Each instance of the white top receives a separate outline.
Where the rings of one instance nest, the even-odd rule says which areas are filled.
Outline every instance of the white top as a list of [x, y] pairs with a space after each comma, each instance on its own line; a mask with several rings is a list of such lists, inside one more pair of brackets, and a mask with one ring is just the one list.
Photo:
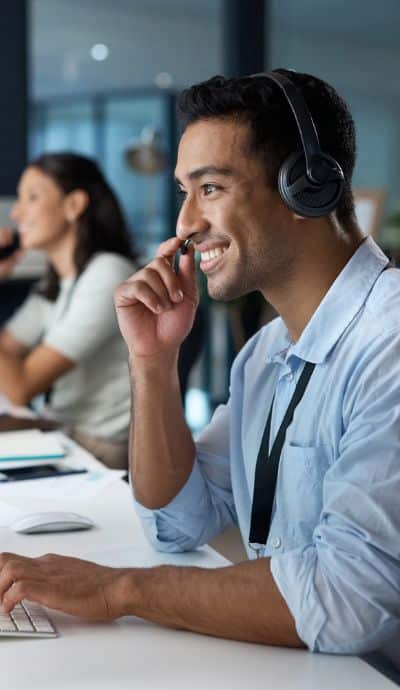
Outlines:
[[50, 401], [46, 409], [49, 416], [64, 426], [73, 427], [84, 433], [109, 439], [122, 440], [127, 439], [130, 416], [130, 388], [126, 347], [118, 328], [113, 302], [114, 289], [132, 274], [135, 268], [131, 261], [117, 254], [99, 253], [93, 258], [77, 280], [68, 278], [61, 281], [60, 292], [56, 301], [52, 302], [37, 294], [32, 294], [6, 325], [7, 329], [15, 339], [32, 348], [41, 343], [48, 345], [76, 363], [75, 368], [61, 377], [54, 383]]

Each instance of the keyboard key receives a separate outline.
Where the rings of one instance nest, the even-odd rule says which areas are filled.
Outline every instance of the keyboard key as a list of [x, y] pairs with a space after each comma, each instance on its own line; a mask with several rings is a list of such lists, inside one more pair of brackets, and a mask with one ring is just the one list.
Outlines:
[[0, 617], [0, 632], [15, 632], [17, 629], [12, 619], [8, 616], [1, 614]]
[[55, 629], [43, 608], [39, 605], [24, 601], [14, 607], [13, 611], [9, 614], [0, 614], [0, 636], [8, 636], [53, 637], [57, 636]]

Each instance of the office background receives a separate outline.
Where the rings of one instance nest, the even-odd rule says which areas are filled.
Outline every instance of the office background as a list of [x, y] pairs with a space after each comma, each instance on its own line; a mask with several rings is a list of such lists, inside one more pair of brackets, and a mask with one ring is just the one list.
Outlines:
[[[185, 86], [218, 73], [237, 75], [282, 66], [316, 74], [332, 83], [347, 100], [354, 114], [358, 135], [358, 158], [353, 185], [379, 201], [374, 230], [380, 244], [397, 258], [400, 252], [400, 219], [395, 217], [400, 200], [400, 84], [398, 77], [400, 3], [396, 0], [367, 4], [360, 0], [254, 0], [250, 3], [243, 0], [114, 0], [4, 0], [0, 25], [2, 58], [0, 67], [6, 106], [0, 116], [3, 165], [0, 174], [0, 222], [5, 222], [19, 176], [26, 162], [42, 152], [70, 149], [97, 158], [119, 196], [143, 261], [151, 256], [157, 243], [174, 232], [177, 205], [172, 175], [179, 132], [175, 114], [175, 96]], [[210, 303], [203, 289], [204, 340], [201, 361], [192, 371], [189, 387], [202, 391], [202, 395], [191, 394], [192, 427], [201, 427], [217, 403], [227, 395], [229, 366], [236, 351], [262, 320], [273, 316], [263, 312], [257, 296], [234, 307]], [[3, 289], [0, 320], [4, 320], [28, 289], [32, 278], [40, 269], [28, 267]], [[150, 174], [127, 165], [127, 150], [144, 146], [147, 142], [161, 154], [157, 170]]]

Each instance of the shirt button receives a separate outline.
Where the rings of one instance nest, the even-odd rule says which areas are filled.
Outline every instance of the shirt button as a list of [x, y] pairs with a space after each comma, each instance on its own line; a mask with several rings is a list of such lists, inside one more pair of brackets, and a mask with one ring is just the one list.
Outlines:
[[277, 537], [272, 540], [272, 544], [273, 548], [274, 548], [278, 549], [281, 545], [281, 539], [278, 537]]
[[290, 381], [293, 380], [294, 376], [292, 372], [290, 372], [286, 374], [286, 379]]

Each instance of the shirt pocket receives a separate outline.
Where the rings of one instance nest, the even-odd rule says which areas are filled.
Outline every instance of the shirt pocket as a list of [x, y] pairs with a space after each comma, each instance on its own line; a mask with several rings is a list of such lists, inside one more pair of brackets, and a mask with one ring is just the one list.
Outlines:
[[319, 522], [323, 504], [323, 483], [325, 475], [332, 461], [332, 450], [329, 445], [301, 446], [290, 443], [285, 446], [279, 473], [276, 509], [286, 521], [289, 531], [297, 540], [311, 542], [313, 530]]

